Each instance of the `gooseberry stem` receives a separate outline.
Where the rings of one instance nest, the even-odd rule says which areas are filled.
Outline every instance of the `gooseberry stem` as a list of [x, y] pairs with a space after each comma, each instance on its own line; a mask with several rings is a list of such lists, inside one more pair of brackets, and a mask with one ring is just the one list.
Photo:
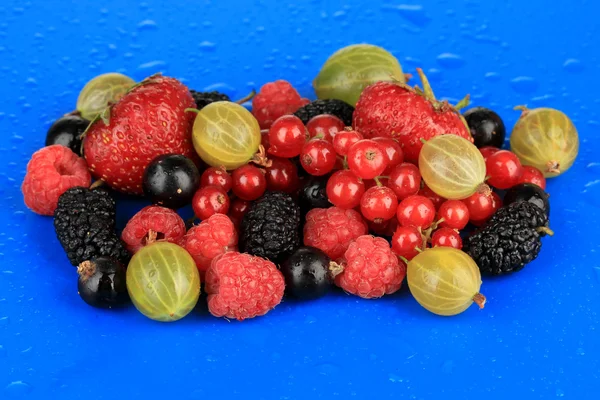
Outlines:
[[528, 112], [529, 114], [530, 109], [525, 105], [520, 105], [516, 106], [512, 109], [522, 111], [522, 113], [520, 117], [524, 117]]
[[256, 94], [256, 90], [254, 89], [252, 89], [252, 90], [249, 94], [242, 98], [236, 101], [235, 102], [235, 103], [240, 104], [242, 104], [252, 99]]
[[329, 272], [332, 278], [334, 278], [338, 275], [342, 273], [344, 270], [344, 266], [333, 261], [331, 261], [329, 265]]
[[555, 160], [550, 160], [552, 161], [548, 161], [546, 165], [547, 167], [547, 172], [552, 173], [560, 174], [560, 164], [559, 162]]
[[552, 230], [548, 227], [543, 226], [538, 228], [535, 230], [539, 233], [544, 233], [550, 236], [553, 236], [554, 234], [553, 230]]
[[486, 301], [486, 297], [480, 293], [476, 293], [473, 297], [472, 300], [478, 305], [480, 309], [483, 309], [487, 300]]

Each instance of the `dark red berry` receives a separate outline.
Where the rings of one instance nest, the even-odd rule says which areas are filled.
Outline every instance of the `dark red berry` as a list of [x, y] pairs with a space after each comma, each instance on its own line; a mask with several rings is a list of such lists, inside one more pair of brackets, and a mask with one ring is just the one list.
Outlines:
[[287, 159], [275, 157], [271, 159], [272, 163], [271, 166], [266, 168], [267, 189], [274, 191], [282, 191], [287, 193], [291, 193], [297, 190], [298, 186], [298, 175], [296, 166], [291, 161]]
[[420, 228], [428, 228], [433, 222], [436, 212], [433, 202], [424, 196], [414, 195], [406, 198], [399, 203], [397, 210], [397, 217], [401, 226], [412, 226]]
[[373, 140], [368, 139], [364, 139], [355, 143], [348, 149], [347, 158], [349, 169], [357, 176], [363, 179], [372, 179], [382, 174], [387, 166], [387, 156], [381, 146]]
[[201, 187], [210, 186], [217, 186], [222, 188], [226, 193], [230, 190], [232, 186], [232, 180], [231, 176], [227, 172], [224, 167], [211, 167], [206, 169], [203, 173], [201, 177], [200, 184]]
[[293, 115], [285, 115], [276, 119], [269, 130], [269, 146], [268, 153], [279, 157], [288, 158], [294, 157], [299, 155], [308, 137], [308, 133], [305, 126], [299, 118]]
[[270, 147], [269, 138], [269, 129], [265, 129], [261, 130], [261, 144], [264, 148], [267, 153]]
[[499, 151], [500, 151], [500, 149], [495, 147], [489, 146], [484, 146], [486, 147], [479, 148], [479, 150], [485, 160], [487, 161], [487, 158], [491, 155]]
[[342, 170], [334, 173], [329, 179], [326, 188], [327, 197], [332, 204], [343, 209], [351, 209], [356, 207], [360, 204], [362, 196], [365, 192], [365, 187], [363, 181], [348, 170]]
[[410, 260], [416, 256], [424, 246], [424, 238], [419, 229], [413, 226], [399, 226], [394, 234], [392, 238], [392, 249], [395, 254], [408, 260]]
[[456, 230], [450, 228], [444, 227], [435, 231], [432, 236], [431, 243], [431, 247], [439, 247], [437, 246], [446, 247], [452, 247], [458, 249], [462, 249], [462, 240], [459, 234]]
[[403, 163], [392, 168], [387, 186], [391, 188], [396, 194], [399, 200], [403, 200], [405, 198], [418, 193], [421, 185], [421, 175], [417, 166], [409, 163]]
[[418, 195], [426, 197], [434, 204], [436, 211], [446, 200], [446, 199], [440, 196], [431, 190], [428, 186], [424, 185], [423, 186], [420, 190], [419, 189]]
[[398, 227], [398, 223], [397, 218], [393, 218], [386, 221], [367, 221], [369, 229], [372, 233], [376, 235], [388, 237], [392, 237]]
[[462, 201], [467, 207], [470, 221], [484, 221], [490, 218], [495, 211], [495, 210], [499, 208], [496, 202], [496, 197], [492, 196], [496, 193], [485, 194], [477, 192]]
[[192, 200], [192, 207], [196, 216], [201, 220], [206, 220], [211, 216], [218, 213], [226, 215], [229, 211], [230, 201], [228, 195], [222, 188], [215, 186], [208, 186], [200, 189], [196, 192]]
[[538, 169], [532, 166], [523, 166], [523, 172], [520, 179], [518, 183], [529, 183], [534, 184], [545, 190], [546, 186], [546, 180], [542, 172]]
[[247, 212], [248, 211], [251, 204], [251, 202], [240, 199], [234, 199], [231, 203], [229, 212], [229, 216], [233, 218], [241, 219]]
[[316, 116], [309, 120], [306, 126], [310, 136], [311, 137], [319, 136], [331, 143], [338, 132], [343, 131], [345, 126], [342, 120], [335, 116], [327, 114], [322, 114]]
[[390, 172], [392, 168], [404, 162], [404, 154], [402, 149], [399, 143], [395, 140], [391, 138], [387, 137], [377, 137], [372, 139], [381, 146], [385, 153], [387, 157], [387, 166], [385, 172], [386, 174]]
[[241, 199], [249, 201], [255, 200], [262, 196], [266, 189], [267, 183], [263, 171], [255, 166], [248, 164], [234, 170], [232, 174], [232, 190], [235, 195]]
[[389, 220], [395, 216], [398, 205], [398, 199], [394, 192], [390, 188], [383, 186], [375, 186], [366, 190], [361, 199], [360, 206], [363, 217], [370, 221], [380, 222]]
[[353, 130], [347, 130], [339, 132], [335, 135], [332, 142], [335, 150], [338, 155], [342, 156], [346, 156], [349, 148], [351, 146], [355, 143], [363, 139], [363, 136], [359, 133]]
[[438, 211], [438, 218], [443, 219], [438, 226], [461, 230], [469, 223], [469, 211], [467, 205], [461, 201], [457, 200], [446, 200], [440, 207]]
[[300, 159], [302, 166], [307, 173], [316, 176], [322, 176], [332, 171], [336, 163], [336, 154], [332, 144], [324, 139], [312, 139], [305, 144], [300, 155]]
[[478, 227], [483, 226], [492, 216], [498, 209], [502, 207], [503, 203], [501, 198], [500, 197], [497, 193], [493, 192], [491, 195], [492, 200], [491, 203], [491, 214], [486, 217], [482, 219], [478, 220], [474, 220], [471, 216], [470, 223]]
[[501, 189], [507, 189], [519, 183], [519, 181], [523, 172], [522, 166], [517, 156], [512, 152], [505, 150], [501, 150], [489, 156], [486, 161], [486, 172], [489, 177], [487, 183], [496, 188]]

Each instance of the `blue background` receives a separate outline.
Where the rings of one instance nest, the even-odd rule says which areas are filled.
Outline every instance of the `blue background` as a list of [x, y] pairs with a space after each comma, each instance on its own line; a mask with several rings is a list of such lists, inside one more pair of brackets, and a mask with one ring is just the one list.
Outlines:
[[[600, 63], [599, 7], [594, 0], [424, 1], [296, 1], [149, 1], [125, 6], [125, 1], [3, 0], [0, 7], [0, 398], [39, 399], [204, 398], [291, 399], [301, 398], [414, 399], [595, 398], [600, 391], [600, 244], [597, 233], [600, 216], [599, 99], [597, 73]], [[51, 218], [37, 216], [24, 208], [20, 188], [27, 160], [44, 142], [46, 130], [54, 119], [73, 109], [80, 89], [93, 75], [120, 70], [138, 80], [160, 70], [198, 89], [217, 88], [237, 98], [277, 77], [291, 81], [303, 95], [314, 98], [310, 83], [329, 54], [338, 48], [361, 41], [384, 46], [398, 57], [407, 73], [424, 66], [438, 96], [457, 100], [469, 92], [475, 105], [489, 106], [501, 114], [510, 130], [518, 116], [514, 104], [559, 107], [575, 121], [581, 140], [580, 154], [571, 171], [547, 184], [551, 194], [553, 238], [546, 238], [540, 257], [523, 271], [510, 277], [484, 280], [482, 291], [489, 299], [483, 312], [473, 308], [454, 318], [439, 318], [419, 307], [406, 290], [378, 301], [367, 301], [336, 292], [319, 301], [301, 303], [287, 300], [266, 316], [241, 323], [212, 318], [202, 307], [179, 323], [161, 325], [145, 318], [133, 308], [108, 313], [87, 307], [77, 296], [76, 275], [55, 239]], [[120, 227], [142, 203], [125, 200], [118, 211]]]

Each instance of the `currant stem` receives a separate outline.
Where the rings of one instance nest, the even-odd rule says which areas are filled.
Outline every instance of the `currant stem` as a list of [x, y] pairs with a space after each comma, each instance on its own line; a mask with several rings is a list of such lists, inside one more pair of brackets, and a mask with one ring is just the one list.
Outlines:
[[406, 264], [410, 263], [409, 262], [409, 260], [402, 256], [398, 256], [398, 258]]
[[84, 261], [78, 265], [77, 269], [77, 273], [82, 277], [86, 279], [93, 275], [95, 271], [95, 267], [93, 263], [90, 261]]
[[201, 111], [195, 108], [187, 108], [183, 111], [187, 112], [191, 112], [198, 113]]
[[331, 261], [329, 265], [329, 272], [332, 277], [333, 278], [334, 278], [338, 275], [344, 271], [344, 266], [333, 261]]
[[252, 90], [249, 94], [242, 98], [236, 101], [235, 102], [235, 103], [240, 104], [242, 104], [252, 99], [256, 94], [256, 90], [254, 89], [252, 89]]
[[480, 309], [483, 309], [485, 305], [487, 300], [485, 296], [480, 293], [476, 293], [473, 297], [472, 300], [478, 305]]
[[272, 161], [267, 158], [265, 149], [263, 145], [259, 145], [258, 151], [249, 162], [251, 162], [256, 164], [267, 168], [271, 167], [272, 163]]

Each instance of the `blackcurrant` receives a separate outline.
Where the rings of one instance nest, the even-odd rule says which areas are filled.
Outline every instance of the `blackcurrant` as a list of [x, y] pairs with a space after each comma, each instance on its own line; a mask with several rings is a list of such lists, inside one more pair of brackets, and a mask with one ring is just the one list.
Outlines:
[[548, 217], [550, 214], [550, 208], [549, 195], [537, 185], [528, 183], [523, 183], [514, 186], [507, 191], [504, 198], [504, 206], [508, 206], [509, 204], [522, 201], [526, 201], [536, 205], [543, 210]]
[[146, 168], [143, 179], [143, 189], [146, 196], [155, 204], [175, 209], [180, 208], [190, 203], [200, 183], [200, 174], [195, 164], [188, 158], [183, 155], [160, 155], [152, 161]]
[[78, 284], [78, 292], [81, 298], [88, 304], [95, 307], [104, 308], [110, 308], [127, 304], [130, 300], [127, 289], [126, 282], [126, 269], [124, 265], [114, 259], [107, 257], [98, 257], [89, 261], [85, 261], [79, 265], [77, 270], [79, 275]]
[[324, 252], [316, 248], [307, 246], [298, 248], [280, 267], [285, 279], [287, 293], [297, 298], [306, 300], [321, 297], [327, 292], [333, 281], [329, 268], [331, 260]]
[[299, 201], [301, 209], [304, 214], [314, 208], [328, 208], [332, 205], [329, 201], [327, 196], [326, 189], [329, 175], [326, 176], [312, 177], [306, 182], [301, 191]]
[[87, 128], [90, 122], [82, 117], [74, 115], [68, 115], [58, 119], [52, 124], [47, 133], [45, 146], [59, 144], [69, 148], [76, 154], [81, 155], [81, 136]]
[[489, 109], [481, 107], [475, 107], [465, 112], [464, 117], [470, 129], [476, 147], [480, 148], [486, 146], [491, 146], [499, 148], [503, 146], [506, 134], [506, 130], [503, 122], [499, 115], [493, 111]]

